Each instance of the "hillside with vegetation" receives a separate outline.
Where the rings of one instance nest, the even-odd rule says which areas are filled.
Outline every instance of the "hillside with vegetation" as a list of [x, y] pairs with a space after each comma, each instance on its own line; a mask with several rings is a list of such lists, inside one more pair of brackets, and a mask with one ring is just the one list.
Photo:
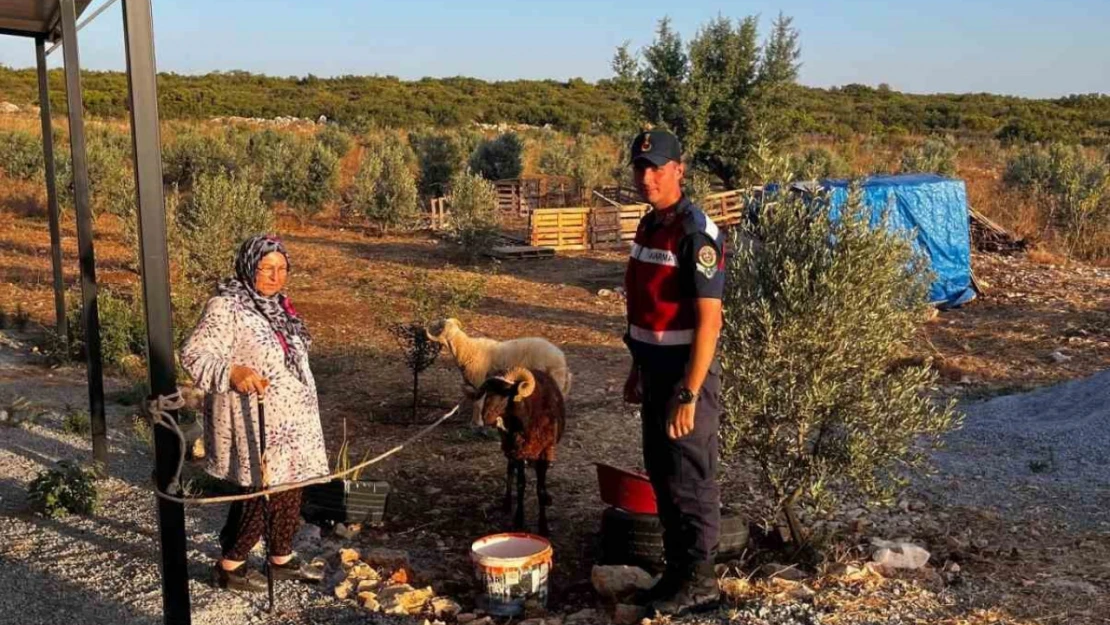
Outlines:
[[[496, 82], [460, 77], [407, 81], [388, 76], [274, 77], [240, 71], [223, 71], [201, 75], [161, 74], [159, 78], [160, 107], [163, 119], [203, 119], [228, 116], [261, 117], [290, 116], [315, 119], [322, 115], [352, 128], [437, 126], [452, 127], [474, 122], [548, 125], [569, 132], [619, 132], [636, 125], [635, 116], [622, 99], [617, 81], [527, 80]], [[983, 93], [920, 95], [901, 93], [881, 83], [876, 87], [855, 84], [825, 89], [791, 85], [789, 99], [790, 125], [799, 133], [891, 135], [943, 133], [1026, 141], [1054, 139], [1102, 145], [1110, 142], [1110, 96], [1097, 94], [1050, 99], [1032, 99]], [[102, 117], [122, 116], [125, 111], [126, 77], [122, 72], [85, 71], [82, 78], [87, 113]], [[20, 105], [38, 103], [37, 78], [33, 69], [0, 68], [0, 99]], [[50, 72], [51, 104], [55, 111], [65, 112], [64, 83], [61, 69]]]

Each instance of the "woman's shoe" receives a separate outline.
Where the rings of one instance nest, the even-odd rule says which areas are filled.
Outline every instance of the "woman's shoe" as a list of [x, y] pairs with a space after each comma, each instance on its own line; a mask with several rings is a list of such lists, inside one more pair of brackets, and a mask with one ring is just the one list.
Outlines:
[[266, 578], [256, 570], [252, 569], [245, 563], [230, 571], [225, 569], [217, 562], [213, 569], [213, 584], [220, 588], [248, 592], [265, 592], [267, 588]]
[[315, 583], [321, 582], [324, 576], [323, 571], [317, 568], [313, 567], [301, 560], [299, 556], [294, 555], [291, 559], [282, 564], [274, 564], [271, 560], [270, 564], [273, 571], [273, 578], [276, 580], [288, 580]]

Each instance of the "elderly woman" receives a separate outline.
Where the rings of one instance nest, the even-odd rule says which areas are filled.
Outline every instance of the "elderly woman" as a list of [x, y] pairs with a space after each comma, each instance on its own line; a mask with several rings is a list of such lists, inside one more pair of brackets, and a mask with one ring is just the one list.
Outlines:
[[[294, 483], [327, 474], [328, 469], [315, 385], [308, 363], [309, 333], [283, 292], [290, 268], [288, 255], [282, 243], [272, 236], [257, 235], [243, 242], [235, 259], [234, 276], [218, 283], [217, 294], [208, 301], [203, 316], [181, 350], [182, 363], [200, 389], [208, 393], [205, 409], [206, 471], [215, 477], [237, 484], [244, 492], [257, 491], [263, 485], [257, 398], [265, 397], [268, 486]], [[220, 537], [222, 554], [213, 571], [215, 585], [238, 590], [266, 591], [265, 577], [246, 565], [249, 553], [264, 533], [266, 500], [260, 497], [233, 503]], [[271, 562], [274, 578], [317, 582], [323, 576], [292, 553], [292, 540], [300, 525], [300, 488], [271, 495], [269, 502], [272, 517]]]

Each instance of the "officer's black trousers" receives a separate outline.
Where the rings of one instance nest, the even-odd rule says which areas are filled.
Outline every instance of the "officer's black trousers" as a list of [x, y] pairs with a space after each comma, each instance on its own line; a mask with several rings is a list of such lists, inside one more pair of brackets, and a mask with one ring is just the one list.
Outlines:
[[650, 477], [657, 500], [660, 519], [664, 529], [664, 545], [668, 568], [688, 570], [701, 563], [711, 562], [716, 554], [720, 524], [720, 492], [716, 477], [718, 466], [718, 431], [721, 409], [719, 376], [712, 371], [706, 378], [697, 401], [694, 431], [682, 438], [673, 441], [667, 434], [668, 422], [675, 404], [675, 394], [682, 384], [686, 363], [680, 360], [665, 364], [639, 363], [643, 390], [642, 429], [645, 466]]

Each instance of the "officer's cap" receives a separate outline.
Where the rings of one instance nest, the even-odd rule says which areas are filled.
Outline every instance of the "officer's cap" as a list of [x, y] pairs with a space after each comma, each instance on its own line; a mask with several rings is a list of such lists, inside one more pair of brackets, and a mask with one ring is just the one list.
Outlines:
[[669, 161], [681, 161], [682, 150], [679, 140], [670, 132], [663, 130], [650, 130], [641, 133], [632, 141], [630, 152], [630, 162], [634, 164], [638, 161], [646, 161], [655, 166], [665, 165]]

